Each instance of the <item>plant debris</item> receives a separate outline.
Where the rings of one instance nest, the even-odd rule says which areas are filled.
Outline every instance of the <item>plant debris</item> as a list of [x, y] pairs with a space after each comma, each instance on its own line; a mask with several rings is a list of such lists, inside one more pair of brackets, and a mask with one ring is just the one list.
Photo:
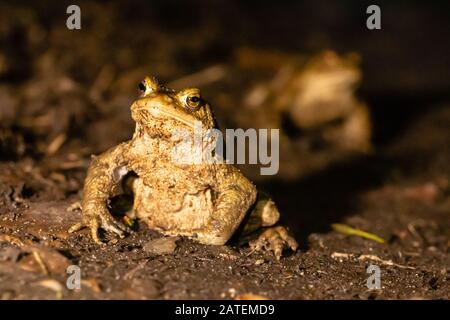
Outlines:
[[344, 224], [338, 224], [336, 223], [331, 225], [333, 230], [340, 233], [351, 236], [352, 235], [358, 236], [367, 239], [375, 241], [379, 243], [384, 244], [385, 240], [382, 238], [374, 234], [366, 232], [362, 230], [353, 228]]

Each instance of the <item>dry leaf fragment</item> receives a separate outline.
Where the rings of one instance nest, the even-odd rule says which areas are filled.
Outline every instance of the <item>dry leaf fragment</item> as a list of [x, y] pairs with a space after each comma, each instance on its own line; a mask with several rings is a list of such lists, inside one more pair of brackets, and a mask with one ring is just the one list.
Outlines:
[[337, 232], [347, 235], [353, 235], [361, 237], [367, 239], [375, 241], [379, 243], [385, 243], [384, 239], [374, 234], [358, 229], [353, 228], [349, 226], [348, 225], [335, 223], [331, 225], [333, 229]]

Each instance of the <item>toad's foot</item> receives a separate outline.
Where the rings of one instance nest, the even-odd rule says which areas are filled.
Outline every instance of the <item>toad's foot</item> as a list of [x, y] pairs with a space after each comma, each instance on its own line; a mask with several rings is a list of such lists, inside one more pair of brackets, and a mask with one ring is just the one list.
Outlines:
[[72, 226], [68, 231], [69, 233], [73, 233], [78, 231], [86, 227], [90, 228], [92, 238], [95, 242], [99, 244], [103, 244], [98, 235], [98, 229], [101, 228], [108, 232], [113, 233], [117, 235], [121, 238], [124, 238], [126, 233], [132, 232], [128, 227], [114, 219], [108, 211], [104, 212], [100, 210], [93, 215], [83, 215], [83, 221]]
[[65, 209], [67, 210], [65, 211], [72, 212], [82, 211], [82, 206], [81, 201], [77, 200], [79, 201], [77, 201], [73, 203]]
[[256, 240], [250, 241], [249, 245], [252, 250], [251, 252], [260, 251], [263, 249], [267, 251], [272, 251], [274, 254], [277, 260], [280, 260], [282, 253], [285, 248], [289, 248], [294, 252], [298, 249], [298, 244], [296, 241], [283, 226], [276, 226], [266, 229], [263, 233], [262, 232]]

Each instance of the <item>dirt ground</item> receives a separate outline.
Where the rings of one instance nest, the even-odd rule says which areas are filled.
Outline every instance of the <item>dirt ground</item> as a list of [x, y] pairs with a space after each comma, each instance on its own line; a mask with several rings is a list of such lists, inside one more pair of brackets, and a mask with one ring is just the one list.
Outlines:
[[[375, 34], [364, 29], [365, 5], [354, 6], [327, 1], [322, 4], [288, 2], [283, 5], [244, 5], [237, 2], [217, 1], [207, 5], [202, 1], [189, 1], [182, 5], [174, 1], [143, 4], [138, 1], [108, 4], [80, 1], [84, 23], [80, 31], [69, 31], [65, 26], [67, 4], [58, 2], [30, 3], [19, 5], [1, 4], [0, 12], [0, 298], [8, 299], [236, 299], [251, 294], [273, 299], [446, 299], [450, 297], [449, 277], [450, 183], [450, 102], [448, 9], [414, 3], [407, 7], [383, 4], [383, 29]], [[69, 235], [68, 228], [80, 219], [80, 212], [68, 209], [82, 197], [81, 191], [90, 157], [130, 137], [134, 129], [128, 109], [137, 93], [136, 85], [145, 74], [156, 74], [164, 81], [198, 84], [218, 111], [219, 122], [226, 126], [233, 124], [233, 117], [223, 104], [244, 94], [250, 88], [241, 80], [259, 76], [239, 74], [233, 63], [233, 50], [245, 46], [308, 55], [327, 49], [358, 52], [362, 58], [363, 82], [358, 94], [370, 107], [374, 129], [374, 153], [344, 157], [289, 181], [276, 177], [259, 182], [257, 186], [270, 193], [281, 211], [283, 220], [298, 240], [301, 248], [294, 254], [287, 252], [279, 262], [270, 253], [252, 253], [247, 246], [207, 246], [182, 238], [163, 240], [164, 254], [155, 252], [155, 242], [161, 235], [138, 224], [134, 232], [124, 239], [112, 239], [103, 247], [90, 240], [87, 230]], [[377, 235], [386, 240], [384, 244], [360, 237], [345, 235], [332, 230], [332, 223], [342, 223]], [[224, 67], [228, 75], [202, 84], [196, 76], [184, 77], [212, 67]], [[368, 290], [366, 268], [373, 263], [381, 268], [381, 290]], [[73, 264], [81, 269], [81, 290], [67, 289], [68, 269]]]

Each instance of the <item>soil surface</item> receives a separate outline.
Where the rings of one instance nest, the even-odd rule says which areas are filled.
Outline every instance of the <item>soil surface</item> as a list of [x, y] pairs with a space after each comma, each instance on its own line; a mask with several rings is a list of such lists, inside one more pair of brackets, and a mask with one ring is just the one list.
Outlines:
[[[82, 30], [69, 32], [65, 25], [67, 5], [58, 1], [39, 4], [31, 2], [20, 5], [1, 4], [0, 10], [0, 299], [244, 299], [258, 296], [273, 299], [448, 299], [450, 295], [449, 277], [450, 183], [450, 88], [448, 61], [450, 54], [448, 9], [412, 4], [408, 8], [385, 4], [383, 28], [375, 35], [364, 28], [365, 7], [330, 1], [322, 4], [288, 2], [283, 5], [244, 5], [237, 2], [219, 1], [207, 5], [201, 0], [179, 5], [172, 1], [147, 6], [137, 1], [112, 4], [79, 1], [83, 17]], [[93, 243], [86, 229], [73, 235], [66, 232], [82, 215], [73, 204], [80, 200], [83, 183], [90, 157], [130, 137], [134, 129], [128, 107], [137, 94], [136, 85], [143, 76], [150, 73], [169, 81], [200, 82], [195, 73], [218, 65], [233, 70], [233, 50], [243, 45], [298, 54], [312, 54], [324, 49], [357, 52], [362, 55], [364, 80], [358, 95], [369, 105], [374, 121], [374, 151], [371, 155], [346, 157], [291, 181], [274, 178], [260, 182], [258, 186], [270, 193], [280, 209], [283, 221], [295, 235], [301, 247], [296, 253], [287, 252], [279, 262], [269, 253], [253, 253], [247, 246], [206, 246], [184, 238], [166, 238], [138, 223], [133, 233], [123, 239], [106, 238], [109, 242], [103, 246]], [[221, 104], [249, 90], [240, 82], [228, 81], [245, 75], [234, 74], [200, 86], [225, 122], [232, 123], [232, 117]], [[342, 223], [377, 235], [385, 240], [383, 244], [362, 237], [345, 235], [332, 230], [332, 223]], [[377, 264], [381, 271], [381, 289], [369, 291], [367, 267]], [[72, 290], [67, 287], [78, 267], [81, 274], [81, 289]], [[225, 91], [229, 99], [221, 98]]]

